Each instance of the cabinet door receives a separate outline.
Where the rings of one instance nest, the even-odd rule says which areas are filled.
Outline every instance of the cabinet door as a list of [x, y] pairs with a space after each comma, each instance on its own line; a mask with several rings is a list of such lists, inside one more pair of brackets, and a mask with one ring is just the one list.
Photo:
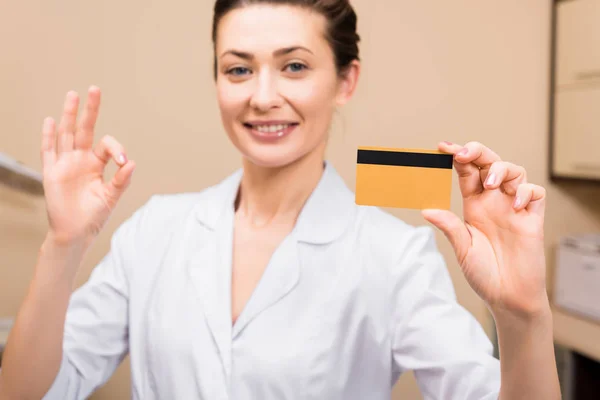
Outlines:
[[551, 148], [551, 176], [559, 177], [596, 180], [600, 182], [600, 0], [557, 1], [555, 8], [554, 40], [555, 45], [553, 57], [554, 66], [553, 109]]
[[554, 173], [562, 176], [578, 178], [596, 179], [600, 180], [600, 86], [559, 91], [555, 97], [556, 111], [555, 109], [554, 131], [555, 135], [553, 161]]

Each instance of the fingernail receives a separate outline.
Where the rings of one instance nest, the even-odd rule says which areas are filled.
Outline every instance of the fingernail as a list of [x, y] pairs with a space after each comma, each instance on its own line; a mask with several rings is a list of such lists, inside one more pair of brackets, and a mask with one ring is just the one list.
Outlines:
[[444, 141], [443, 143], [449, 146], [452, 146], [453, 144], [453, 143], [448, 141]]
[[119, 164], [124, 165], [127, 161], [127, 159], [124, 153], [121, 153], [118, 158], [118, 160]]
[[514, 204], [514, 208], [518, 208], [521, 205], [522, 201], [518, 196], [515, 199]]
[[495, 183], [496, 179], [496, 175], [493, 173], [489, 175], [486, 181], [486, 185], [491, 186], [493, 186]]
[[468, 149], [466, 148], [464, 148], [458, 152], [457, 155], [462, 156], [466, 155], [467, 153], [468, 155]]

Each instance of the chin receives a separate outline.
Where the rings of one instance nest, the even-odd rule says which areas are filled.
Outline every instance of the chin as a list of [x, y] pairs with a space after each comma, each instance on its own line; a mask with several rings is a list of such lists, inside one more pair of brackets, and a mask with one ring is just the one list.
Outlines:
[[242, 154], [247, 161], [257, 166], [276, 169], [285, 167], [294, 163], [302, 158], [303, 154], [296, 149], [296, 151], [278, 147], [280, 146], [267, 146], [268, 148], [259, 145], [252, 148], [242, 150]]

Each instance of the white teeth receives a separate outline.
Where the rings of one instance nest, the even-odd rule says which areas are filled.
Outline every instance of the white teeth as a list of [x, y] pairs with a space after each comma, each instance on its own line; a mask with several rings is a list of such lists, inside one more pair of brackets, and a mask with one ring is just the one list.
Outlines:
[[278, 132], [283, 135], [283, 131], [289, 127], [289, 123], [284, 125], [257, 125], [253, 128], [261, 132], [270, 133], [274, 133]]

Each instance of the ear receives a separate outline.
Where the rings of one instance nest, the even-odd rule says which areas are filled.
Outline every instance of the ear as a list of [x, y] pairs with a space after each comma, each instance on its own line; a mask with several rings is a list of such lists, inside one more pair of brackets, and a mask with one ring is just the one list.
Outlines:
[[354, 60], [346, 69], [343, 74], [339, 79], [338, 88], [336, 99], [336, 104], [340, 106], [346, 104], [352, 97], [356, 88], [361, 69], [361, 65], [358, 60]]

